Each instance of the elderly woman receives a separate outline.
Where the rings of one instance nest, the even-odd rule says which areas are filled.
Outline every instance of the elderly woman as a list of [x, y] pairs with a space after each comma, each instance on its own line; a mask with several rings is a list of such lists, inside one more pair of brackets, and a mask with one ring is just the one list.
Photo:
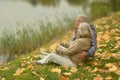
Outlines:
[[60, 45], [56, 50], [55, 52], [49, 54], [42, 59], [37, 61], [37, 63], [42, 64], [47, 64], [45, 63], [51, 62], [65, 66], [71, 67], [69, 66], [75, 66], [79, 65], [82, 61], [80, 61], [80, 59], [76, 56], [80, 55], [78, 53], [81, 51], [87, 51], [89, 48], [91, 44], [91, 33], [89, 24], [85, 23], [81, 23], [78, 28], [76, 34], [76, 40], [73, 41], [73, 42]]

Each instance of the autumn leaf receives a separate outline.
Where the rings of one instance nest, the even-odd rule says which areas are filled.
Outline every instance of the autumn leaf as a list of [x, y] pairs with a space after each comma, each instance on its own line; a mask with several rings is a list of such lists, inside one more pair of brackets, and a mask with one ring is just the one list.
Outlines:
[[55, 72], [60, 74], [61, 73], [61, 69], [56, 67], [57, 68], [53, 68], [49, 71], [54, 72]]
[[37, 73], [33, 71], [32, 72], [33, 74], [39, 77], [40, 75]]
[[58, 42], [56, 42], [50, 46], [50, 50], [53, 51], [60, 45]]
[[5, 68], [0, 69], [1, 71], [8, 70], [10, 69], [7, 67], [3, 67]]
[[22, 74], [24, 70], [25, 72], [25, 68], [18, 68], [14, 74], [12, 75], [16, 76], [21, 74], [21, 72]]
[[107, 80], [113, 80], [113, 77], [112, 76], [108, 76], [104, 79]]
[[28, 65], [27, 69], [33, 70], [33, 68], [34, 68], [32, 64], [31, 64], [29, 65]]
[[21, 62], [21, 67], [23, 67], [27, 65], [26, 61], [22, 61], [24, 62]]
[[60, 79], [58, 80], [69, 80], [69, 78], [64, 76], [60, 76]]
[[98, 68], [96, 67], [90, 72], [93, 73], [94, 73], [98, 71]]
[[109, 72], [114, 72], [118, 69], [117, 66], [113, 65], [115, 64], [109, 63], [105, 65], [105, 68], [107, 68]]
[[73, 73], [78, 71], [79, 70], [75, 67], [71, 67], [70, 71]]
[[94, 77], [94, 80], [103, 80], [103, 79], [100, 75], [96, 75], [98, 76]]
[[42, 77], [40, 77], [40, 80], [46, 80]]
[[117, 69], [115, 72], [115, 74], [119, 75], [120, 77], [120, 69]]
[[76, 80], [81, 80], [79, 78], [75, 78], [77, 79], [73, 79]]
[[111, 66], [113, 67], [109, 68], [110, 73], [111, 72], [115, 72], [117, 70], [117, 66], [113, 65]]
[[2, 78], [1, 80], [6, 80], [6, 78]]
[[64, 72], [63, 74], [66, 76], [69, 76], [73, 73], [69, 72]]

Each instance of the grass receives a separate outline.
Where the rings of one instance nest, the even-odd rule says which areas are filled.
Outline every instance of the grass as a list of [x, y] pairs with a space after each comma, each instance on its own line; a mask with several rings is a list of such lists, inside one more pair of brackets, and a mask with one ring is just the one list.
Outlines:
[[[17, 32], [7, 32], [7, 30], [3, 31], [3, 34], [1, 38], [0, 39], [0, 53], [9, 54], [10, 54], [10, 56], [18, 55], [30, 52], [50, 41], [53, 39], [56, 39], [61, 35], [67, 32], [67, 30], [73, 29], [73, 22], [71, 18], [65, 15], [63, 15], [63, 20], [60, 20], [57, 16], [56, 19], [56, 24], [51, 22], [47, 20], [46, 21], [45, 25], [43, 21], [39, 20], [35, 23], [32, 23], [25, 25], [21, 23], [17, 22], [18, 27], [22, 27], [20, 26], [24, 27], [19, 29], [18, 28]], [[36, 29], [30, 26], [34, 26], [37, 25]]]
[[[82, 64], [78, 67], [74, 67], [74, 68], [71, 67], [69, 68], [57, 65], [58, 64], [49, 63], [51, 64], [41, 65], [33, 64], [32, 61], [34, 60], [38, 60], [40, 59], [39, 56], [40, 55], [39, 48], [30, 53], [23, 55], [19, 57], [0, 67], [0, 79], [3, 80], [42, 80], [119, 80], [120, 78], [120, 50], [119, 52], [120, 46], [120, 26], [119, 21], [120, 23], [120, 16], [119, 18], [120, 12], [117, 13], [109, 17], [105, 17], [101, 19], [96, 20], [94, 23], [96, 25], [97, 35], [98, 48], [96, 53], [94, 57], [86, 62], [87, 63]], [[70, 38], [73, 33], [72, 31], [72, 34], [68, 33], [63, 35], [60, 39], [60, 41], [63, 40], [68, 39], [66, 40], [70, 39]], [[49, 50], [50, 45], [55, 42], [53, 41], [41, 47], [43, 47]], [[57, 68], [56, 70], [52, 71], [50, 70]], [[69, 37], [65, 38], [66, 35], [69, 35]], [[18, 75], [13, 75], [16, 73], [18, 73]], [[15, 72], [19, 69], [21, 69], [17, 72]], [[111, 22], [111, 23], [109, 22], [110, 20]], [[116, 17], [117, 16], [119, 17]], [[68, 74], [65, 74], [66, 73]]]

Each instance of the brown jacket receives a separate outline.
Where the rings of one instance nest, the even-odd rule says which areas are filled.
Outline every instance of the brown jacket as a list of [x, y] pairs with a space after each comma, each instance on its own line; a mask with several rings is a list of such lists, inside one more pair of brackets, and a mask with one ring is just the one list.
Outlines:
[[89, 38], [80, 38], [78, 39], [77, 39], [69, 44], [68, 45], [67, 43], [68, 47], [61, 46], [58, 48], [56, 49], [58, 50], [56, 50], [58, 54], [61, 54], [68, 55], [73, 62], [78, 65], [79, 64], [82, 62], [77, 58], [77, 56], [80, 52], [81, 51], [87, 51], [89, 48], [91, 44], [91, 39]]

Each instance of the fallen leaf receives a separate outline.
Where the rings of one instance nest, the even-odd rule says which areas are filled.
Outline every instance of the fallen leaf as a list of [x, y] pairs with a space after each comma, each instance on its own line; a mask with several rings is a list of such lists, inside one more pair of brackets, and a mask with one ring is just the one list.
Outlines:
[[75, 67], [71, 67], [70, 71], [73, 73], [77, 71], [78, 69]]
[[25, 72], [25, 68], [18, 68], [14, 74], [12, 75], [16, 76], [21, 74], [21, 72], [22, 74], [24, 70]]
[[120, 80], [120, 77], [117, 79]]
[[7, 67], [3, 67], [5, 68], [0, 69], [1, 71], [8, 70], [10, 69]]
[[32, 72], [33, 74], [37, 76], [41, 76], [40, 75], [33, 71]]
[[60, 74], [61, 73], [61, 69], [56, 67], [57, 68], [53, 68], [49, 71], [54, 72], [55, 72]]
[[33, 68], [34, 68], [32, 64], [31, 64], [29, 65], [28, 65], [27, 69], [33, 70]]
[[98, 71], [98, 68], [96, 67], [90, 72], [93, 73], [94, 73]]
[[95, 65], [96, 66], [101, 64], [97, 63], [99, 62], [93, 61], [88, 63], [91, 65]]
[[117, 70], [117, 66], [113, 65], [111, 66], [113, 67], [109, 68], [110, 73], [111, 72], [115, 72]]
[[117, 69], [115, 72], [115, 74], [119, 75], [120, 77], [120, 69]]
[[40, 77], [40, 80], [46, 80], [42, 77]]
[[1, 80], [6, 80], [6, 78], [2, 78]]
[[105, 68], [107, 68], [109, 72], [114, 72], [118, 69], [117, 66], [113, 65], [115, 64], [109, 63], [105, 65]]
[[108, 76], [104, 79], [107, 80], [113, 80], [113, 77], [112, 76]]
[[53, 43], [50, 47], [50, 50], [53, 51], [60, 45], [58, 42]]
[[62, 73], [66, 76], [69, 76], [73, 73], [69, 72]]
[[76, 80], [81, 80], [79, 78], [75, 78], [77, 79], [73, 79]]
[[21, 64], [21, 67], [23, 67], [27, 65], [27, 64], [24, 60]]
[[94, 80], [103, 80], [103, 79], [100, 75], [96, 75], [98, 76], [94, 77]]
[[64, 76], [60, 76], [60, 79], [58, 80], [69, 80], [69, 78]]

